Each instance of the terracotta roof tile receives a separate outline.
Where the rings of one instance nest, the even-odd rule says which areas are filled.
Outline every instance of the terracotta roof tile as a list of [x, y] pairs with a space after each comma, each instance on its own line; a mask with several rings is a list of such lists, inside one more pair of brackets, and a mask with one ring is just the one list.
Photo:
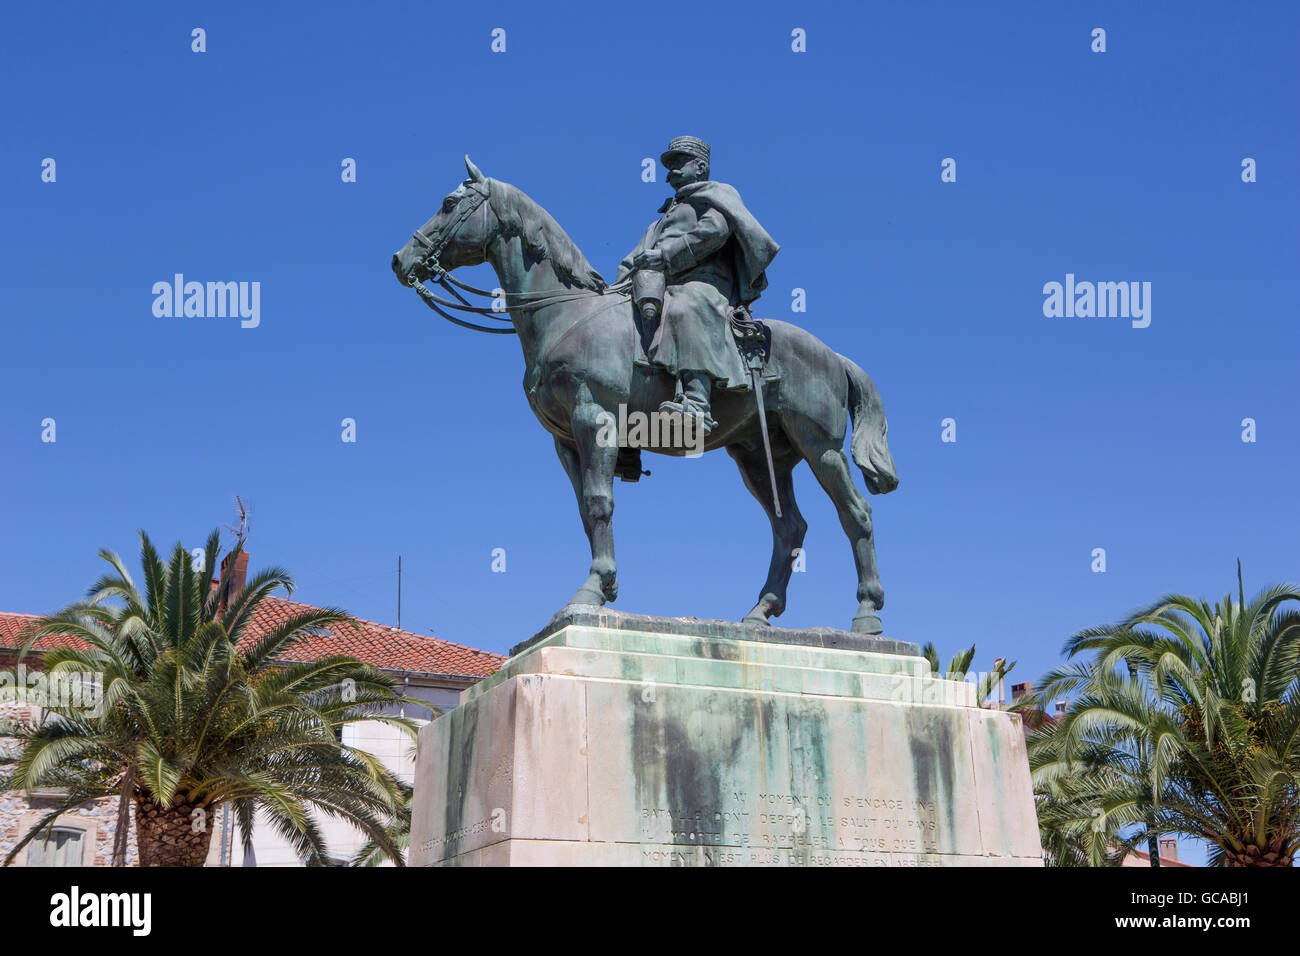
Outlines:
[[[305, 662], [333, 655], [349, 655], [386, 670], [476, 679], [491, 675], [505, 662], [504, 656], [356, 618], [360, 631], [336, 627], [321, 636], [310, 636], [296, 644], [282, 659], [295, 662]], [[314, 610], [311, 606], [271, 596], [260, 606], [253, 620], [253, 631], [241, 643], [245, 646], [294, 614]], [[0, 648], [19, 648], [23, 642], [22, 634], [37, 619], [36, 615], [0, 612]], [[80, 640], [66, 635], [53, 635], [39, 639], [33, 650], [48, 651], [60, 647], [83, 646]]]
[[[296, 645], [283, 657], [287, 660], [308, 661], [331, 655], [350, 655], [384, 669], [481, 678], [495, 673], [506, 660], [504, 656], [355, 618], [360, 626], [360, 633], [344, 628], [331, 628], [326, 635], [308, 637]], [[263, 602], [254, 617], [254, 634], [264, 633], [294, 614], [315, 609], [310, 606], [272, 596]]]
[[[0, 648], [15, 649], [23, 645], [23, 634], [32, 623], [38, 619], [38, 615], [0, 612]], [[33, 651], [48, 651], [63, 647], [85, 647], [84, 643], [80, 639], [65, 635], [55, 635], [44, 636], [35, 643]]]

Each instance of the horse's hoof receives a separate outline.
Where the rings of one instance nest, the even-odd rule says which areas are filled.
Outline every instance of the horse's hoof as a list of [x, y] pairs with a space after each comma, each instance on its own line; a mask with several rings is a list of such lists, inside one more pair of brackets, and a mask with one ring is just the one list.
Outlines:
[[883, 633], [883, 626], [879, 617], [873, 613], [867, 614], [860, 614], [854, 618], [851, 628], [851, 632], [872, 635]]
[[602, 607], [605, 603], [604, 595], [600, 591], [584, 586], [574, 596], [569, 602], [569, 606], [584, 605]]
[[767, 617], [759, 609], [755, 609], [743, 618], [741, 623], [745, 625], [766, 627], [771, 626]]

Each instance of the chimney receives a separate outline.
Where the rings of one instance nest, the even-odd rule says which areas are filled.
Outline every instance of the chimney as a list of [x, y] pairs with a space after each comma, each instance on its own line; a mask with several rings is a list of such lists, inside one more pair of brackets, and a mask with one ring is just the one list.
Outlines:
[[223, 577], [227, 572], [227, 567], [233, 555], [235, 559], [229, 573], [229, 578], [226, 582], [225, 590], [221, 597], [221, 604], [226, 605], [243, 590], [245, 585], [248, 561], [248, 553], [241, 550], [236, 557], [235, 552], [228, 553], [221, 563], [221, 573]]
[[1159, 850], [1162, 860], [1177, 862], [1178, 858], [1177, 839], [1172, 837], [1163, 837], [1158, 840]]

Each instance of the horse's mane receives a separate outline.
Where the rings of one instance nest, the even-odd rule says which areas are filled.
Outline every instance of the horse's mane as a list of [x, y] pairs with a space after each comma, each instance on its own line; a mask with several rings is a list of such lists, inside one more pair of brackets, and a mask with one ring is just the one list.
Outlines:
[[590, 264], [564, 230], [548, 212], [521, 190], [500, 180], [489, 179], [489, 203], [507, 235], [520, 235], [526, 249], [539, 258], [550, 262], [557, 275], [563, 282], [599, 292], [606, 286], [605, 280]]

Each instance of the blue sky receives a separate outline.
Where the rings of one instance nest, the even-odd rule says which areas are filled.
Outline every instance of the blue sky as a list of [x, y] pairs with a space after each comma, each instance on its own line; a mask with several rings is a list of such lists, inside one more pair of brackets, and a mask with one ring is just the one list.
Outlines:
[[[463, 155], [542, 202], [608, 278], [670, 190], [641, 180], [641, 161], [684, 132], [713, 144], [713, 177], [731, 183], [782, 248], [755, 313], [797, 321], [866, 368], [883, 394], [901, 489], [873, 502], [889, 635], [954, 651], [977, 642], [979, 669], [1005, 654], [1029, 680], [1056, 663], [1065, 637], [1171, 590], [1217, 596], [1228, 589], [1240, 555], [1249, 589], [1298, 577], [1294, 491], [1300, 447], [1295, 394], [1298, 202], [1295, 51], [1300, 9], [1290, 4], [1164, 6], [1114, 3], [961, 5], [700, 4], [681, 17], [653, 7], [628, 16], [586, 3], [373, 8], [319, 4], [24, 5], [4, 12], [0, 270], [4, 285], [0, 611], [48, 612], [77, 597], [99, 572], [96, 548], [136, 554], [135, 529], [195, 547], [212, 527], [233, 521], [232, 495], [252, 500], [251, 563], [287, 565], [303, 599], [390, 624], [395, 619], [396, 555], [404, 555], [403, 626], [499, 652], [536, 630], [584, 580], [588, 555], [569, 484], [523, 397], [518, 343], [442, 324], [393, 279], [388, 260], [464, 176]], [[769, 530], [728, 457], [647, 461], [652, 478], [616, 488], [621, 609], [735, 619], [750, 608], [767, 571]], [[851, 556], [830, 504], [804, 467], [795, 476], [808, 532], [806, 573], [795, 576], [783, 625], [847, 624], [855, 609]], [[151, 286], [180, 272], [190, 279], [261, 282], [261, 323], [153, 316]], [[1070, 273], [1080, 280], [1152, 282], [1152, 322], [1043, 316], [1043, 285]], [[658, 516], [685, 496], [699, 504], [690, 527], [666, 530]], [[939, 181], [943, 158], [957, 159], [957, 183]], [[791, 315], [793, 288], [807, 290], [807, 313]], [[491, 573], [491, 550], [506, 548], [507, 573]], [[342, 418], [357, 420], [357, 443], [340, 441]], [[1242, 158], [1257, 160], [1258, 182], [1241, 182]], [[357, 183], [341, 182], [342, 158], [356, 158]], [[942, 419], [957, 420], [957, 442], [940, 442]], [[793, 28], [807, 30], [807, 53], [791, 52]], [[1106, 29], [1106, 53], [1090, 51], [1092, 28]], [[207, 52], [191, 52], [192, 28], [206, 29]], [[41, 182], [43, 158], [56, 159], [56, 182]], [[44, 418], [56, 419], [57, 442], [41, 442]], [[1258, 441], [1240, 440], [1245, 417], [1256, 419]], [[506, 53], [489, 50], [496, 27], [506, 29]], [[476, 286], [495, 284], [482, 268], [462, 276]], [[1097, 547], [1106, 548], [1107, 572], [1090, 570]]]

